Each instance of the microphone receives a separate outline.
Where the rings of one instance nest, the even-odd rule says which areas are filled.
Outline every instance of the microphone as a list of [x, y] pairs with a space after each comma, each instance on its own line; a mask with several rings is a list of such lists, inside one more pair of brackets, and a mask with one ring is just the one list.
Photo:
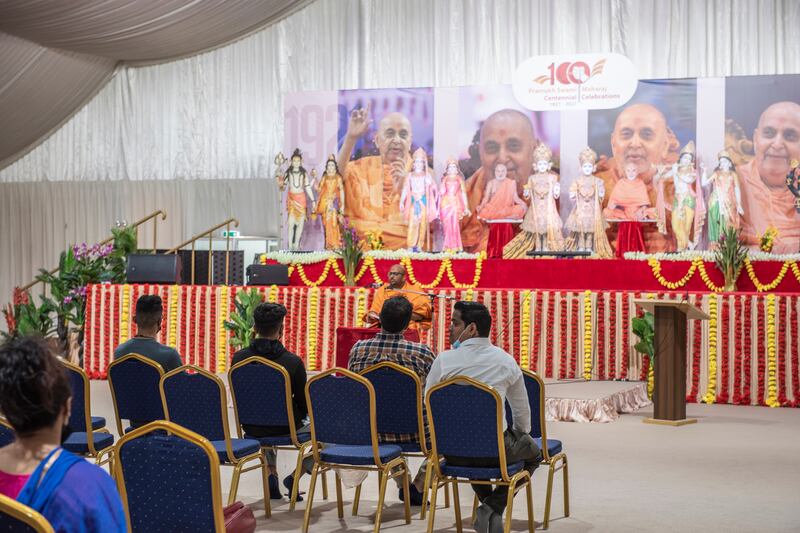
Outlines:
[[388, 283], [383, 283], [375, 282], [369, 285], [369, 287], [373, 289], [378, 289], [382, 287], [388, 286]]

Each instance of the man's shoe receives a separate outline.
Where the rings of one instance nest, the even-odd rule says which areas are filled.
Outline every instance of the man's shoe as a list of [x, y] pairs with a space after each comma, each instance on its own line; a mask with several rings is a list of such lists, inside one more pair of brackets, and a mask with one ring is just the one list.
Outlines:
[[485, 504], [480, 504], [476, 511], [473, 527], [477, 533], [489, 533], [490, 518], [495, 514], [491, 508]]
[[[409, 504], [413, 506], [421, 506], [423, 501], [423, 494], [417, 489], [415, 485], [411, 484], [409, 486], [409, 491], [410, 497]], [[400, 501], [405, 501], [405, 496], [404, 489], [400, 487], [399, 492], [399, 497]]]
[[270, 474], [268, 479], [268, 483], [270, 495], [270, 498], [274, 500], [278, 500], [282, 499], [282, 495], [279, 488], [278, 477], [274, 474]]
[[[283, 486], [288, 490], [287, 496], [291, 499], [291, 495], [294, 481], [293, 475], [290, 475], [283, 479]], [[298, 487], [298, 493], [296, 501], [303, 501], [303, 497], [300, 495], [304, 492], [300, 492]]]

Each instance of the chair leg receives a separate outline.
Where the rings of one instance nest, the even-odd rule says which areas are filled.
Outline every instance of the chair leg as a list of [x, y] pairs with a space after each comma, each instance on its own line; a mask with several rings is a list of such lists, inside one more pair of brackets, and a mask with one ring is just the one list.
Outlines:
[[306, 505], [302, 530], [303, 533], [307, 533], [310, 520], [310, 516], [316, 483], [316, 482], [320, 466], [315, 462], [312, 471]]
[[267, 518], [271, 517], [271, 495], [268, 484], [268, 475], [269, 477], [267, 461], [263, 453], [259, 457], [259, 461], [261, 464], [261, 470], [265, 510], [265, 514]]
[[337, 508], [338, 516], [341, 520], [344, 515], [343, 507], [342, 494], [342, 487], [340, 477], [338, 473], [335, 473], [335, 486], [337, 501]]
[[302, 467], [306, 446], [303, 446], [298, 450], [296, 466], [294, 473], [292, 488], [290, 498], [289, 510], [294, 511], [299, 491], [299, 479], [302, 473]]
[[329, 496], [328, 492], [328, 488], [326, 472], [322, 472], [322, 491], [323, 499], [327, 501]]
[[458, 484], [455, 480], [452, 482], [453, 496], [453, 503], [455, 511], [456, 525], [457, 533], [462, 533], [462, 518], [461, 514], [459, 494], [458, 488]]
[[359, 505], [362, 486], [362, 483], [356, 486], [353, 504], [352, 511], [352, 516], [357, 516], [358, 512]]
[[505, 522], [504, 533], [511, 533], [511, 526], [513, 510], [513, 504], [515, 493], [516, 483], [508, 487], [507, 503], [505, 512], [506, 512]]
[[476, 518], [476, 514], [479, 503], [478, 499], [477, 494], [475, 494], [473, 500], [471, 519], [472, 523], [474, 524]]
[[551, 504], [552, 493], [552, 489], [554, 474], [554, 470], [555, 462], [551, 462], [549, 466], [547, 485], [546, 493], [545, 510], [543, 524], [543, 529], [548, 529], [549, 525], [550, 508]]
[[526, 499], [528, 515], [528, 527], [529, 533], [533, 533], [535, 530], [535, 526], [533, 506], [532, 484], [532, 480], [530, 478], [526, 486]]
[[447, 483], [443, 485], [444, 491], [444, 499], [445, 505], [444, 503], [445, 508], [449, 508], [450, 506], [450, 494], [449, 483], [448, 485]]
[[404, 493], [406, 496], [404, 499], [404, 508], [406, 521], [406, 525], [411, 523], [410, 498], [410, 487], [408, 466], [407, 463], [404, 463], [403, 481]]
[[423, 497], [420, 516], [421, 521], [425, 519], [426, 510], [428, 505], [428, 500], [430, 492], [431, 477], [433, 468], [431, 459], [426, 463], [426, 469], [425, 473], [423, 489]]
[[374, 533], [379, 533], [380, 531], [381, 520], [384, 503], [386, 489], [386, 485], [389, 478], [389, 473], [388, 470], [385, 472], [380, 472], [379, 485], [379, 495], [375, 519]]
[[568, 460], [566, 454], [563, 457], [563, 469], [562, 473], [563, 477], [564, 503], [564, 507], [565, 517], [570, 517], [569, 504], [569, 495], [568, 472]]
[[235, 464], [231, 484], [228, 501], [227, 505], [231, 505], [235, 502], [235, 498], [238, 491], [238, 487], [241, 470], [242, 462]]
[[439, 487], [439, 482], [438, 478], [435, 473], [433, 476], [431, 491], [431, 500], [428, 521], [427, 533], [432, 533], [435, 519], [436, 505], [437, 496]]

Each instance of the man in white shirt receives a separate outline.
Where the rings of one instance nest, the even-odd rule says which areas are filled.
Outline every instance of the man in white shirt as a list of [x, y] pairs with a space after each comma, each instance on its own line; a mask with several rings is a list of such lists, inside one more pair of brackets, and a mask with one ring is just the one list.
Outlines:
[[[531, 412], [522, 372], [513, 357], [489, 341], [492, 319], [485, 305], [475, 302], [458, 301], [454, 306], [449, 332], [452, 349], [441, 353], [434, 360], [426, 381], [426, 392], [436, 384], [458, 375], [467, 376], [494, 388], [510, 406], [513, 419], [513, 427], [508, 427], [504, 416], [504, 440], [507, 464], [524, 461], [526, 470], [532, 473], [541, 460], [541, 451], [530, 435], [531, 427]], [[508, 486], [499, 486], [493, 490], [490, 485], [472, 484], [473, 489], [481, 502], [476, 514], [475, 530], [480, 533], [502, 531], [502, 515], [506, 506]], [[497, 466], [497, 458], [448, 458], [448, 463], [459, 466], [486, 467]]]

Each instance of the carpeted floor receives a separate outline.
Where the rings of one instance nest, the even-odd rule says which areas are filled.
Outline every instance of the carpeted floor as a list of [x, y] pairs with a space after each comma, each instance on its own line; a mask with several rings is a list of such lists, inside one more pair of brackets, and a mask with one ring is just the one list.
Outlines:
[[[557, 477], [554, 488], [550, 530], [554, 532], [708, 532], [781, 532], [800, 531], [800, 410], [718, 405], [688, 405], [689, 416], [697, 417], [700, 423], [679, 428], [642, 424], [641, 419], [652, 414], [652, 406], [608, 424], [548, 423], [549, 437], [562, 440], [570, 462], [570, 518], [563, 518], [561, 478]], [[345, 519], [338, 520], [332, 480], [329, 487], [331, 500], [323, 501], [318, 487], [310, 530], [315, 533], [332, 531], [347, 532], [372, 531], [377, 493], [377, 478], [373, 473], [364, 485], [359, 516], [353, 518], [346, 505], [352, 501], [353, 490], [345, 490]], [[288, 512], [288, 500], [272, 501], [273, 518], [264, 518], [258, 474], [253, 472], [243, 475], [238, 498], [253, 506], [259, 521], [258, 531], [300, 531], [305, 503], [301, 503], [294, 512]], [[397, 490], [390, 484], [382, 529], [388, 531], [424, 532], [427, 524], [418, 519], [418, 507], [410, 525], [404, 524], [402, 504], [397, 500]], [[105, 416], [113, 429], [113, 409], [107, 381], [92, 382], [93, 416]], [[534, 509], [538, 529], [543, 517], [547, 473], [542, 467], [534, 475]], [[440, 494], [435, 531], [455, 531], [453, 510], [442, 507]], [[513, 531], [525, 531], [526, 519], [523, 492], [515, 500]], [[460, 492], [465, 531], [470, 531], [471, 491], [465, 487]], [[294, 453], [281, 453], [278, 467], [282, 478], [293, 468]], [[231, 469], [223, 467], [222, 490], [227, 495]], [[420, 460], [412, 461], [411, 466], [415, 471]], [[308, 487], [306, 478], [300, 488]]]

